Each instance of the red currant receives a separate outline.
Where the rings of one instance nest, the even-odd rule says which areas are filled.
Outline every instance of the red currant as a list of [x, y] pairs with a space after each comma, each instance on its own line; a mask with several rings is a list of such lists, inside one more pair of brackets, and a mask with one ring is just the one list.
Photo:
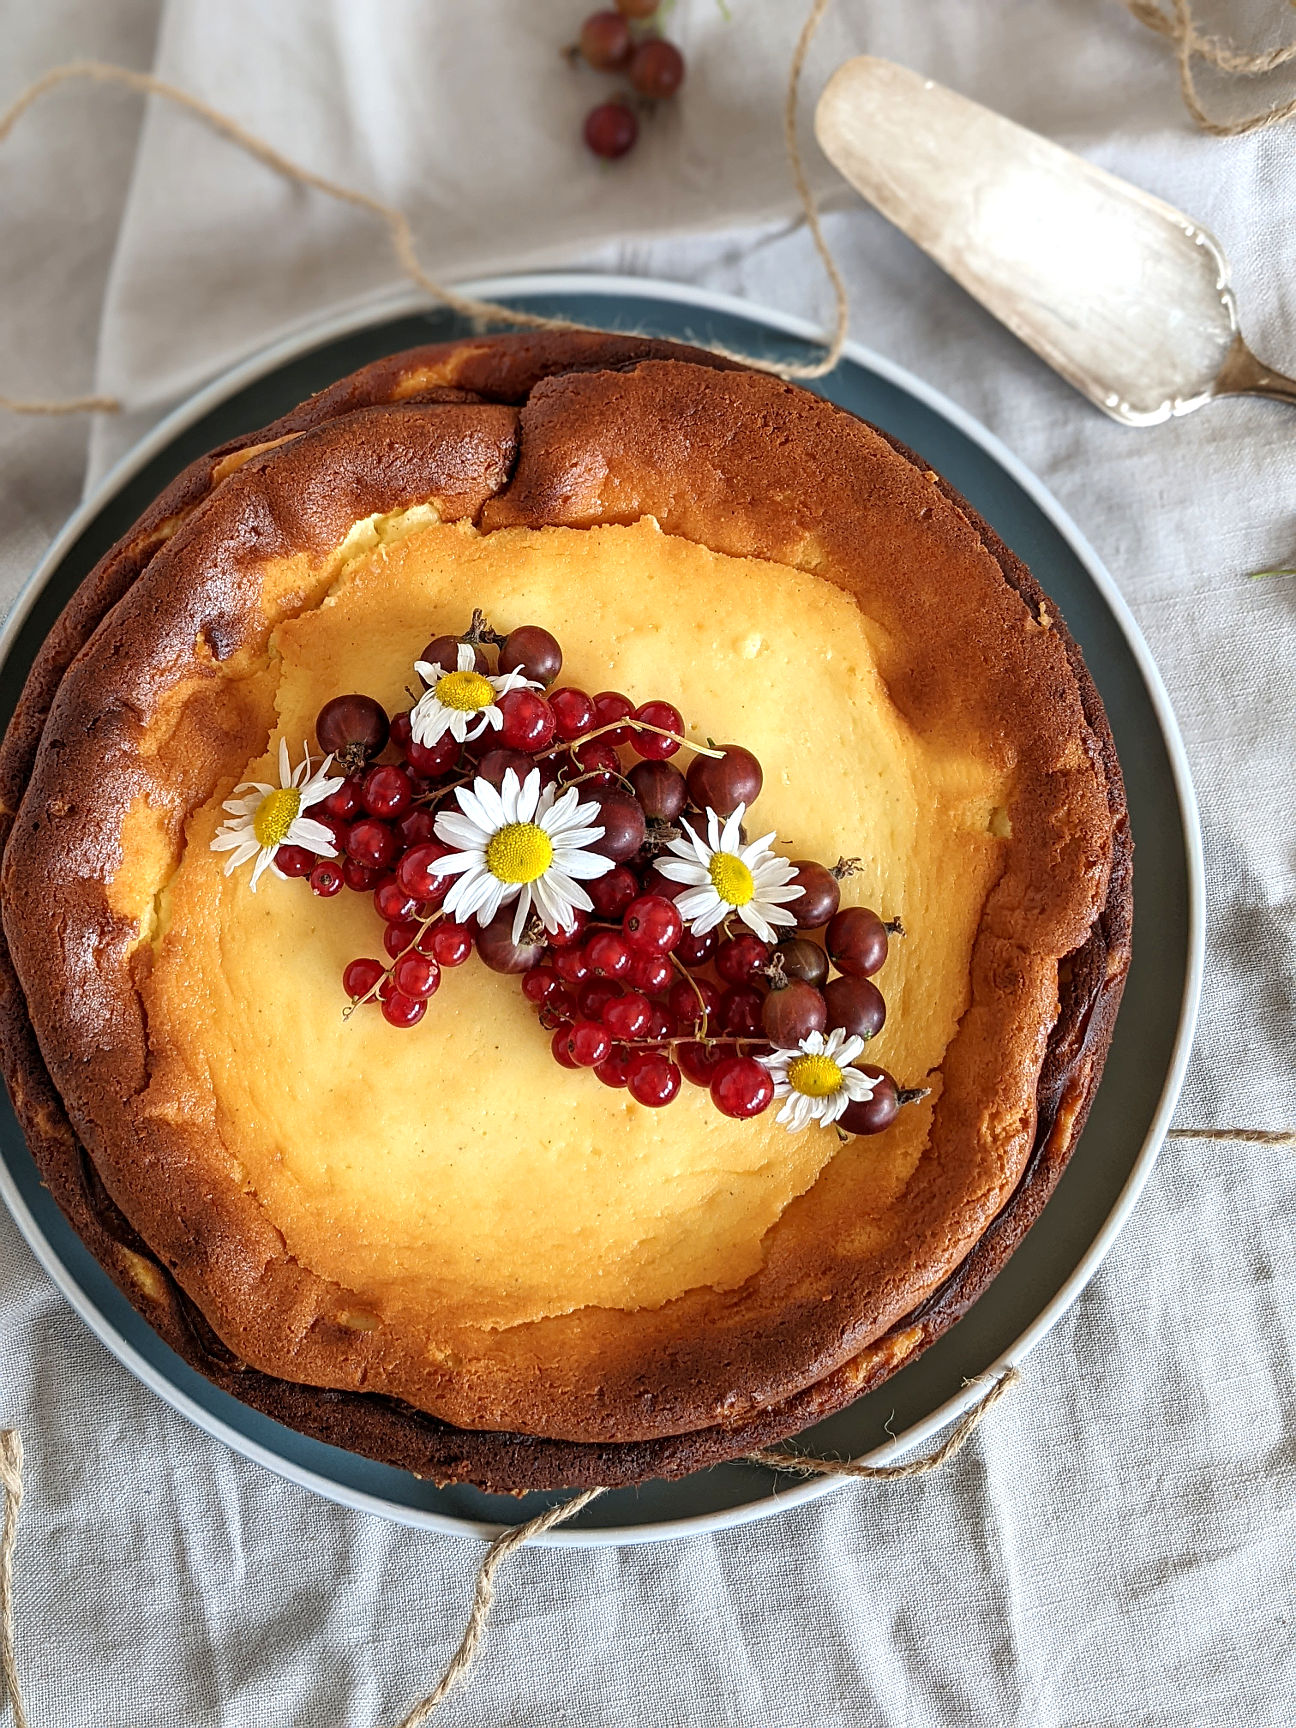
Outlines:
[[365, 809], [371, 816], [385, 820], [392, 820], [404, 813], [410, 805], [413, 789], [409, 775], [401, 768], [394, 766], [376, 766], [368, 771], [361, 785], [361, 797]]
[[573, 947], [559, 950], [556, 954], [553, 962], [554, 968], [566, 984], [578, 986], [589, 980], [592, 975], [590, 965], [583, 947]]
[[[594, 695], [593, 702], [597, 727], [602, 728], [612, 723], [626, 719], [634, 714], [635, 706], [626, 695], [614, 691], [606, 691]], [[603, 741], [615, 748], [621, 748], [631, 741], [632, 731], [628, 726], [617, 726], [615, 730], [603, 734]]]
[[450, 849], [440, 842], [434, 840], [417, 846], [406, 852], [397, 865], [396, 880], [403, 891], [416, 901], [435, 904], [444, 899], [453, 881], [452, 877], [437, 873], [436, 864], [448, 854]]
[[618, 71], [628, 64], [633, 46], [628, 23], [620, 11], [599, 11], [588, 16], [581, 26], [579, 38], [579, 52], [590, 66], [601, 71]]
[[[716, 950], [718, 941], [716, 930], [712, 929], [700, 934], [689, 928], [684, 932], [674, 952], [675, 958], [687, 968], [693, 969], [704, 965]], [[682, 885], [676, 891], [683, 892]]]
[[657, 11], [661, 0], [616, 0], [616, 8], [626, 19], [641, 20], [649, 18]]
[[572, 752], [575, 773], [582, 778], [581, 795], [588, 796], [595, 788], [613, 787], [620, 769], [619, 758], [615, 749], [603, 738], [596, 738], [576, 745]]
[[639, 896], [640, 890], [639, 882], [632, 872], [622, 865], [618, 865], [605, 875], [590, 882], [587, 889], [593, 904], [594, 915], [604, 919], [620, 919], [625, 911]]
[[573, 909], [571, 913], [573, 923], [569, 928], [555, 930], [547, 933], [549, 945], [556, 949], [570, 948], [582, 943], [588, 923], [588, 915], [583, 909]]
[[394, 877], [376, 887], [374, 894], [374, 906], [380, 917], [387, 922], [409, 920], [418, 908], [419, 900], [408, 895]]
[[632, 1055], [626, 1065], [626, 1083], [631, 1096], [642, 1105], [653, 1108], [663, 1107], [673, 1101], [681, 1087], [681, 1075], [678, 1066], [662, 1053], [643, 1051]]
[[595, 1067], [595, 1072], [600, 1081], [611, 1087], [624, 1088], [627, 1083], [627, 1070], [630, 1057], [630, 1052], [615, 1046], [610, 1055]]
[[621, 978], [630, 968], [631, 950], [623, 938], [617, 933], [610, 931], [599, 931], [594, 934], [585, 945], [585, 955], [592, 973], [608, 978]]
[[602, 1022], [618, 1040], [632, 1040], [645, 1036], [652, 1019], [652, 1006], [644, 995], [632, 993], [605, 1002], [601, 1011]]
[[592, 1067], [605, 1060], [611, 1054], [613, 1041], [607, 1029], [597, 1022], [582, 1019], [575, 1022], [568, 1034], [568, 1050], [577, 1066]]
[[683, 919], [673, 900], [653, 895], [641, 895], [627, 908], [622, 919], [622, 929], [626, 942], [637, 951], [661, 954], [668, 954], [677, 947], [684, 932]]
[[[645, 724], [682, 735], [684, 728], [683, 716], [672, 704], [659, 700], [645, 703], [635, 710], [633, 718]], [[635, 752], [642, 758], [653, 760], [664, 760], [676, 754], [681, 747], [677, 739], [664, 737], [657, 732], [635, 730], [631, 740]]]
[[580, 987], [577, 1000], [580, 1012], [583, 1017], [594, 1020], [602, 1019], [604, 1008], [622, 995], [621, 985], [611, 979], [595, 977]]
[[433, 840], [435, 836], [435, 817], [430, 810], [414, 808], [407, 811], [395, 824], [398, 839], [402, 847], [407, 850]]
[[454, 769], [459, 759], [460, 747], [452, 735], [446, 734], [433, 745], [422, 745], [411, 741], [405, 748], [406, 759], [412, 769], [424, 779], [436, 780], [444, 777]]
[[544, 1006], [545, 1011], [555, 1021], [569, 1023], [575, 1020], [578, 1012], [575, 1000], [571, 992], [563, 986], [551, 993]]
[[310, 874], [309, 882], [312, 892], [322, 898], [330, 898], [339, 893], [344, 884], [342, 869], [334, 860], [321, 859], [315, 865]]
[[498, 788], [502, 786], [505, 775], [510, 769], [514, 772], [520, 785], [535, 766], [530, 756], [520, 750], [512, 748], [493, 748], [483, 756], [477, 766], [476, 774]]
[[585, 693], [575, 688], [565, 687], [547, 694], [549, 705], [554, 715], [558, 736], [565, 740], [573, 740], [592, 730], [597, 722], [593, 700]]
[[652, 995], [667, 991], [675, 975], [669, 958], [665, 955], [636, 951], [632, 955], [630, 968], [626, 975], [626, 982], [635, 989]]
[[710, 1090], [713, 1103], [722, 1114], [738, 1120], [753, 1118], [767, 1108], [774, 1098], [774, 1083], [766, 1069], [752, 1057], [729, 1057], [720, 1061], [711, 1079]]
[[554, 1033], [551, 1040], [551, 1052], [555, 1060], [562, 1066], [569, 1069], [576, 1069], [579, 1065], [569, 1051], [568, 1044], [570, 1028], [564, 1025], [559, 1027]]
[[533, 754], [548, 747], [553, 741], [556, 730], [555, 716], [547, 701], [536, 692], [525, 689], [515, 689], [501, 696], [498, 704], [502, 718], [500, 740], [505, 747]]
[[322, 816], [317, 819], [328, 832], [340, 856], [345, 854], [350, 831], [350, 827], [347, 821], [339, 817], [333, 816]]
[[735, 985], [745, 985], [760, 976], [768, 962], [771, 948], [754, 935], [745, 932], [719, 942], [715, 957], [715, 967], [718, 974], [725, 982]]
[[350, 777], [343, 780], [342, 784], [321, 801], [312, 813], [318, 819], [325, 817], [336, 817], [348, 822], [361, 814], [362, 802], [359, 780]]
[[444, 918], [424, 931], [433, 956], [441, 967], [456, 967], [465, 963], [473, 951], [473, 936], [471, 928], [466, 924]]
[[762, 1014], [764, 998], [761, 993], [753, 988], [744, 986], [727, 988], [720, 999], [719, 1014], [721, 1022], [728, 1033], [741, 1037], [756, 1037], [762, 1033]]
[[649, 1023], [644, 1036], [648, 1039], [656, 1041], [674, 1038], [678, 1035], [679, 1025], [674, 1015], [658, 1004], [652, 1004]]
[[588, 113], [584, 122], [583, 135], [588, 148], [595, 154], [606, 159], [615, 160], [626, 154], [633, 147], [638, 135], [638, 121], [632, 109], [623, 101], [614, 100], [597, 106]]
[[349, 857], [342, 861], [342, 874], [346, 887], [357, 892], [371, 892], [381, 881], [383, 872], [360, 863]]
[[347, 839], [347, 854], [354, 862], [372, 869], [386, 869], [396, 856], [398, 842], [393, 829], [384, 823], [374, 819], [362, 819], [351, 826]]
[[398, 959], [393, 969], [393, 983], [397, 992], [406, 996], [422, 1000], [429, 998], [438, 990], [441, 979], [440, 969], [435, 959], [413, 951]]
[[526, 999], [536, 1005], [544, 1003], [552, 993], [561, 987], [561, 982], [557, 973], [549, 966], [541, 965], [524, 974], [522, 981], [522, 993]]
[[699, 1042], [684, 1042], [676, 1046], [675, 1058], [684, 1075], [694, 1084], [709, 1089], [716, 1070], [724, 1056], [724, 1049]]
[[720, 991], [707, 979], [686, 979], [680, 978], [671, 988], [667, 996], [667, 1005], [681, 1026], [689, 1030], [705, 1021], [715, 1030], [721, 1001]]
[[281, 875], [290, 879], [295, 879], [308, 875], [315, 864], [317, 855], [306, 848], [294, 845], [281, 845], [275, 854], [274, 865]]
[[511, 631], [500, 648], [498, 663], [500, 672], [520, 671], [527, 679], [550, 686], [560, 673], [563, 662], [561, 647], [553, 635], [539, 626], [524, 626]]
[[383, 978], [385, 969], [380, 961], [369, 958], [362, 958], [351, 961], [344, 970], [342, 980], [344, 992], [353, 1000], [368, 995]]
[[402, 954], [417, 942], [420, 932], [420, 927], [412, 921], [406, 920], [387, 924], [384, 931], [383, 942], [387, 953], [394, 958]]
[[414, 1026], [423, 1018], [427, 1009], [427, 1000], [404, 995], [398, 991], [394, 991], [382, 1000], [382, 1012], [386, 1020], [395, 1027], [406, 1029]]
[[636, 93], [654, 100], [667, 99], [675, 94], [684, 79], [685, 63], [680, 50], [672, 43], [660, 37], [651, 37], [635, 47], [629, 68], [629, 76]]

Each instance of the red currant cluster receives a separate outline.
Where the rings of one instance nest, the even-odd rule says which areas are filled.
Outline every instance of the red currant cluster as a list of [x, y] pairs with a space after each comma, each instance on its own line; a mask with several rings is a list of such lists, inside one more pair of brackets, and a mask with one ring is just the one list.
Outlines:
[[[529, 625], [500, 638], [477, 613], [465, 636], [435, 638], [419, 660], [453, 673], [462, 643], [472, 644], [477, 672], [491, 672], [490, 646], [498, 647], [497, 665], [545, 688], [507, 690], [497, 699], [502, 726], [462, 745], [448, 735], [430, 747], [413, 741], [409, 710], [391, 717], [367, 695], [344, 695], [327, 703], [316, 718], [316, 740], [346, 774], [342, 785], [310, 812], [330, 830], [340, 857], [322, 861], [303, 848], [281, 846], [275, 862], [286, 877], [306, 876], [316, 895], [369, 891], [383, 924], [387, 959], [355, 958], [342, 974], [350, 1009], [375, 1001], [392, 1026], [411, 1027], [420, 1021], [446, 967], [462, 965], [475, 950], [488, 968], [520, 977], [522, 993], [537, 1009], [559, 1065], [588, 1068], [644, 1105], [663, 1106], [678, 1096], [684, 1078], [708, 1089], [717, 1108], [731, 1118], [755, 1117], [773, 1100], [773, 1081], [756, 1057], [837, 1027], [868, 1040], [883, 1027], [886, 1003], [873, 980], [899, 927], [862, 908], [840, 908], [840, 883], [854, 865], [794, 862], [796, 931], [771, 945], [731, 918], [701, 935], [687, 927], [675, 902], [687, 889], [661, 872], [658, 861], [685, 821], [700, 834], [708, 809], [723, 818], [756, 800], [764, 783], [760, 762], [742, 746], [693, 746], [683, 737], [684, 720], [673, 704], [555, 685], [562, 668], [562, 649], [549, 631]], [[437, 872], [450, 849], [435, 836], [435, 815], [457, 788], [481, 777], [498, 787], [510, 768], [522, 779], [537, 768], [545, 785], [578, 786], [604, 836], [589, 848], [613, 862], [610, 871], [586, 884], [593, 910], [576, 910], [570, 930], [548, 932], [535, 916], [515, 943], [511, 904], [485, 925], [455, 921], [441, 907], [456, 877]], [[884, 1070], [861, 1066], [879, 1081], [870, 1100], [851, 1104], [840, 1124], [851, 1133], [873, 1133], [888, 1127], [906, 1096]], [[684, 747], [696, 752], [685, 773], [671, 760]]]
[[[682, 52], [659, 34], [659, 0], [615, 0], [615, 8], [591, 13], [582, 24], [578, 40], [566, 53], [573, 62], [581, 59], [598, 71], [626, 75], [634, 95], [647, 104], [671, 98], [679, 88], [686, 72]], [[639, 122], [629, 92], [593, 107], [584, 122], [584, 139], [591, 152], [606, 159], [615, 159], [627, 154], [638, 138]]]

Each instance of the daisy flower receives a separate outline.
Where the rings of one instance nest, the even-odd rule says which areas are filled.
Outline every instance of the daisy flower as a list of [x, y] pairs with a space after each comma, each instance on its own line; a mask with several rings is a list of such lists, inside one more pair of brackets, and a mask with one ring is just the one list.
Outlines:
[[411, 739], [424, 748], [434, 746], [447, 732], [458, 742], [472, 741], [489, 728], [499, 730], [503, 724], [497, 698], [515, 689], [543, 689], [542, 685], [514, 671], [496, 675], [481, 674], [475, 668], [475, 648], [468, 643], [459, 644], [457, 669], [448, 673], [441, 666], [418, 660], [414, 667], [428, 687], [410, 712]]
[[746, 807], [740, 803], [721, 828], [717, 812], [707, 808], [707, 842], [703, 841], [686, 821], [680, 823], [689, 838], [672, 840], [666, 850], [675, 856], [660, 859], [656, 868], [668, 879], [689, 886], [675, 901], [683, 918], [698, 935], [714, 927], [733, 912], [765, 942], [776, 942], [775, 926], [793, 926], [796, 918], [785, 906], [802, 895], [804, 888], [792, 884], [793, 864], [770, 851], [773, 832], [743, 845], [739, 834]]
[[879, 1081], [851, 1066], [863, 1051], [865, 1041], [838, 1028], [826, 1034], [816, 1031], [801, 1040], [796, 1049], [775, 1049], [770, 1055], [756, 1058], [769, 1072], [775, 1087], [775, 1098], [786, 1100], [775, 1119], [795, 1133], [815, 1121], [826, 1125], [835, 1122], [852, 1102], [870, 1100]]
[[328, 859], [338, 854], [329, 828], [303, 814], [343, 784], [342, 776], [328, 776], [333, 757], [327, 756], [313, 775], [310, 754], [305, 744], [303, 762], [291, 771], [287, 741], [281, 739], [279, 749], [280, 787], [260, 782], [244, 782], [235, 788], [234, 796], [221, 806], [234, 818], [223, 823], [211, 843], [211, 850], [232, 852], [224, 870], [227, 876], [255, 856], [256, 860], [250, 883], [253, 892], [267, 866], [282, 875], [274, 861], [281, 845], [297, 845]]
[[445, 913], [463, 922], [475, 914], [479, 925], [490, 924], [503, 905], [516, 900], [511, 940], [519, 942], [533, 906], [547, 931], [572, 928], [576, 909], [592, 911], [592, 901], [577, 879], [596, 879], [614, 868], [612, 860], [584, 849], [604, 836], [604, 827], [590, 824], [599, 814], [597, 805], [581, 801], [575, 786], [559, 794], [552, 785], [541, 790], [540, 770], [532, 769], [521, 783], [515, 771], [508, 769], [499, 788], [479, 776], [470, 787], [454, 789], [460, 812], [441, 812], [436, 816], [435, 833], [453, 852], [437, 860], [437, 873], [460, 876], [444, 900]]

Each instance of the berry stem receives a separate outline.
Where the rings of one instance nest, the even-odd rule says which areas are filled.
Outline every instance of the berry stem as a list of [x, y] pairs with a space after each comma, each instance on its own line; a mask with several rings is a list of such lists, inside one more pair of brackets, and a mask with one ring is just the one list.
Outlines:
[[391, 958], [383, 973], [364, 995], [352, 999], [342, 1013], [343, 1022], [350, 1018], [356, 1008], [377, 998], [382, 985], [391, 977], [398, 962], [408, 954], [415, 950], [420, 939], [428, 928], [444, 916], [444, 909], [440, 908], [415, 921], [418, 925], [417, 933], [400, 953]]
[[895, 936], [904, 937], [907, 933], [903, 924], [899, 918], [885, 921], [883, 926], [889, 936]]
[[707, 1041], [709, 1019], [704, 998], [695, 979], [673, 952], [669, 955], [672, 965], [689, 984], [697, 1001], [700, 1012], [700, 1019], [695, 1019], [694, 1025], [695, 1031], [693, 1039], [684, 1041]]

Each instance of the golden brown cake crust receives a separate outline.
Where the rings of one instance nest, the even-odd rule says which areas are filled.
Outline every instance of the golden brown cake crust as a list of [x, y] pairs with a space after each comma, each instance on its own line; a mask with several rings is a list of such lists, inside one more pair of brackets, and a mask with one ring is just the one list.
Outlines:
[[[1076, 650], [1028, 574], [948, 487], [861, 422], [787, 385], [633, 339], [580, 338], [564, 371], [563, 339], [482, 339], [382, 361], [255, 437], [193, 466], [88, 579], [37, 662], [0, 760], [0, 793], [9, 811], [29, 783], [4, 859], [5, 928], [23, 988], [6, 978], [3, 1061], [42, 1172], [82, 1234], [168, 1339], [241, 1397], [312, 1432], [429, 1474], [518, 1488], [556, 1481], [619, 1480], [694, 1467], [817, 1420], [915, 1353], [967, 1305], [1038, 1210], [1077, 1135], [1105, 1053], [1128, 953], [1128, 841], [1120, 779], [1101, 707]], [[974, 955], [974, 1000], [949, 1056], [929, 1155], [905, 1195], [904, 1253], [847, 1264], [824, 1254], [814, 1190], [777, 1225], [765, 1269], [734, 1299], [698, 1291], [649, 1314], [571, 1315], [482, 1341], [470, 1372], [422, 1380], [391, 1342], [336, 1325], [338, 1293], [289, 1260], [253, 1198], [222, 1185], [206, 1149], [182, 1129], [141, 1123], [130, 1111], [148, 1078], [148, 1043], [126, 953], [134, 931], [108, 910], [103, 888], [124, 809], [144, 789], [181, 820], [210, 794], [223, 763], [250, 741], [202, 726], [183, 784], [160, 784], [140, 764], [141, 721], [203, 653], [224, 661], [267, 633], [255, 576], [267, 556], [328, 551], [359, 517], [429, 498], [484, 527], [629, 521], [644, 513], [713, 549], [786, 561], [854, 589], [895, 645], [922, 639], [924, 659], [884, 666], [895, 701], [921, 727], [1010, 728], [1024, 771], [1005, 871], [988, 904]], [[985, 1114], [986, 1061], [1003, 1059], [1004, 1037], [1018, 1054], [1021, 1092]], [[64, 961], [49, 965], [50, 910], [55, 910]], [[453, 1415], [469, 1434], [408, 1408], [412, 1403]], [[157, 1267], [145, 1243], [169, 1265], [192, 1302]]]

